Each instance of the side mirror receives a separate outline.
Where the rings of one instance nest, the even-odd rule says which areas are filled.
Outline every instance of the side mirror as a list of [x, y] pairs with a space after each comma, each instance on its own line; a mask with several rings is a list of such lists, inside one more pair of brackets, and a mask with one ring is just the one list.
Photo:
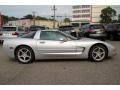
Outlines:
[[60, 41], [65, 42], [67, 41], [67, 39], [61, 38], [60, 37]]

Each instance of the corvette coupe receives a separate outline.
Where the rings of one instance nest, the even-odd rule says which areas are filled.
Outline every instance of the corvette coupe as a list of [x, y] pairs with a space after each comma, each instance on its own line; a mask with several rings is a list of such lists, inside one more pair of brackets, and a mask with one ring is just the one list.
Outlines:
[[39, 31], [31, 32], [20, 37], [9, 39], [4, 40], [3, 46], [4, 50], [7, 54], [9, 57], [14, 58], [20, 62], [25, 64], [33, 62], [35, 60], [53, 59], [86, 59], [98, 62], [103, 61], [105, 58], [110, 57], [115, 55], [115, 49], [112, 45], [102, 41], [98, 40], [81, 37], [80, 39], [76, 39], [76, 38], [62, 32], [57, 30], [37, 30]]

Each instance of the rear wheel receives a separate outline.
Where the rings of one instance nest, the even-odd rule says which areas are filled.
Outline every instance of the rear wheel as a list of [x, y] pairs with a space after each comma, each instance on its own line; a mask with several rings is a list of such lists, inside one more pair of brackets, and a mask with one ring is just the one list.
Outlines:
[[101, 45], [97, 45], [93, 46], [90, 50], [89, 55], [89, 59], [93, 61], [99, 62], [104, 60], [107, 56], [107, 50], [105, 46]]
[[17, 49], [15, 53], [15, 57], [19, 62], [24, 64], [31, 63], [33, 62], [34, 58], [34, 53], [32, 49], [26, 46], [21, 46], [18, 48]]

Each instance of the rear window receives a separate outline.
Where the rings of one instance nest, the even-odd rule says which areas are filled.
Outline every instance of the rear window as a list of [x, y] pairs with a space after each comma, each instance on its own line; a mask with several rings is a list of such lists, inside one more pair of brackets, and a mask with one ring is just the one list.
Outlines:
[[102, 25], [91, 25], [90, 28], [93, 29], [104, 29], [104, 26]]
[[31, 32], [27, 34], [21, 36], [21, 38], [34, 38], [36, 32]]
[[16, 31], [16, 27], [4, 27], [3, 26], [2, 31]]

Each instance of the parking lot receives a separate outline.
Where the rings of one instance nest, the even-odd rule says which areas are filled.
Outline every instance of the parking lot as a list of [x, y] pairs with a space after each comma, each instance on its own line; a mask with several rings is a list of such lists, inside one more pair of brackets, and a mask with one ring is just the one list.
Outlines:
[[0, 84], [40, 84], [120, 84], [120, 45], [120, 41], [106, 41], [114, 45], [117, 49], [117, 55], [114, 57], [98, 63], [89, 61], [90, 60], [55, 60], [35, 61], [34, 63], [30, 64], [21, 64], [14, 60], [9, 59], [3, 51], [2, 49], [2, 45], [0, 45]]

